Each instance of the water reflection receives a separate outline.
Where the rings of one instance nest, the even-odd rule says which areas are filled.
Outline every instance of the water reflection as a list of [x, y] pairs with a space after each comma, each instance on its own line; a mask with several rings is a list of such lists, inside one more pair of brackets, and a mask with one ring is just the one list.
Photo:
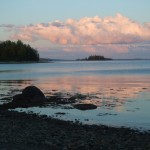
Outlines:
[[2, 85], [6, 84], [5, 85], [9, 86], [14, 85], [15, 86], [16, 85], [17, 86], [19, 84], [23, 85], [26, 84], [30, 84], [34, 81], [32, 80], [0, 80], [0, 84]]
[[1, 80], [0, 83], [1, 99], [3, 99], [6, 95], [11, 96], [12, 96], [18, 93], [24, 88], [29, 85], [34, 85], [40, 88], [45, 94], [47, 96], [54, 93], [58, 92], [65, 93], [69, 93], [73, 94], [78, 93], [85, 94], [86, 96], [86, 100], [80, 100], [81, 103], [92, 103], [100, 107], [110, 110], [114, 109], [118, 112], [120, 112], [124, 111], [124, 106], [127, 102], [131, 101], [137, 97], [138, 97], [139, 93], [143, 92], [144, 91], [150, 91], [149, 88], [148, 82], [149, 78], [143, 77], [145, 78], [133, 77], [116, 77], [92, 76], [88, 76], [72, 77], [62, 76], [64, 77], [54, 78], [47, 78], [35, 80]]
[[29, 85], [34, 85], [40, 88], [45, 94], [47, 96], [61, 93], [63, 97], [73, 95], [79, 93], [87, 96], [84, 100], [78, 99], [78, 103], [93, 103], [99, 107], [95, 110], [82, 112], [78, 110], [72, 109], [71, 110], [67, 109], [63, 109], [63, 107], [58, 107], [54, 108], [50, 106], [47, 108], [32, 108], [26, 109], [37, 113], [46, 114], [55, 117], [58, 112], [65, 113], [67, 115], [63, 115], [61, 119], [70, 120], [75, 119], [79, 119], [84, 122], [89, 119], [89, 121], [85, 123], [100, 123], [116, 125], [122, 125], [137, 126], [141, 127], [146, 126], [147, 129], [149, 129], [149, 124], [150, 116], [149, 118], [150, 96], [150, 89], [149, 85], [150, 77], [134, 76], [126, 76], [122, 77], [112, 76], [107, 77], [101, 76], [79, 76], [81, 77], [73, 76], [65, 76], [61, 77], [56, 77], [42, 78], [34, 80], [0, 80], [0, 104], [11, 100], [10, 98], [14, 95], [20, 93], [22, 89]]

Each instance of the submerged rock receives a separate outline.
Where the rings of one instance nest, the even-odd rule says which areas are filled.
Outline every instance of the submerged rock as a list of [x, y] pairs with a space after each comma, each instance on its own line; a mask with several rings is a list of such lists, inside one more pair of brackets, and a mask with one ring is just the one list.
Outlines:
[[75, 103], [74, 108], [81, 110], [87, 110], [96, 109], [98, 107], [96, 105], [92, 104], [76, 104]]

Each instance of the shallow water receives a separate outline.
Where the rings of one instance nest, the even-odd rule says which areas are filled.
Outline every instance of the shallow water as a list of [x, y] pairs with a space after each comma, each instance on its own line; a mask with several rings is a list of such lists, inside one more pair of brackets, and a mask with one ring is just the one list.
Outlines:
[[[150, 83], [150, 61], [115, 61], [93, 62], [68, 62], [59, 62], [36, 64], [0, 64], [0, 103], [11, 101], [11, 96], [21, 92], [23, 88], [29, 85], [34, 85], [40, 88], [45, 94], [47, 96], [56, 92], [67, 93], [71, 94], [78, 93], [84, 94], [88, 96], [86, 100], [80, 100], [79, 103], [92, 103], [98, 106], [98, 108], [94, 110], [83, 111], [75, 109], [66, 109], [66, 107], [61, 106], [53, 107], [49, 106], [45, 108], [39, 108], [17, 109], [19, 111], [31, 111], [42, 114], [46, 114], [52, 116], [56, 118], [68, 120], [79, 121], [90, 124], [104, 124], [114, 126], [124, 126], [140, 128], [150, 130]], [[69, 107], [73, 107], [70, 104]]]

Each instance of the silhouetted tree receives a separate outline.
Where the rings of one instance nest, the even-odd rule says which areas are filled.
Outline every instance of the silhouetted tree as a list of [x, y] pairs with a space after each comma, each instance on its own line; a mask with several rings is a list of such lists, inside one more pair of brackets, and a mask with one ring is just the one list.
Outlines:
[[13, 42], [9, 40], [8, 41], [2, 42], [0, 44], [0, 61], [39, 61], [39, 55], [38, 51], [30, 47], [30, 45], [22, 44], [24, 43], [20, 40], [16, 41], [18, 42]]
[[92, 55], [93, 56], [89, 56], [87, 60], [105, 60], [104, 56]]

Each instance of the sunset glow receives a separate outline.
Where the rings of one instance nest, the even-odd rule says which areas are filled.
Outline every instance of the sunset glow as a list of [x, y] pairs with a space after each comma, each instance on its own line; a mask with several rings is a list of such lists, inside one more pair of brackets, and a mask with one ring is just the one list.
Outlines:
[[[45, 3], [33, 1], [29, 4], [28, 2], [19, 2], [16, 0], [10, 5], [6, 5], [7, 3], [3, 1], [1, 6], [1, 15], [4, 14], [1, 18], [3, 18], [0, 23], [0, 41], [7, 40], [9, 39], [15, 41], [19, 39], [29, 44], [37, 49], [40, 53], [41, 57], [57, 58], [62, 59], [75, 59], [85, 57], [92, 54], [100, 54], [108, 56], [106, 57], [119, 58], [149, 58], [150, 52], [150, 19], [148, 14], [150, 14], [149, 8], [148, 10], [149, 1], [145, 0], [141, 2], [137, 3], [133, 1], [132, 2], [128, 0], [124, 2], [116, 2], [112, 0], [108, 2], [96, 2], [94, 3], [88, 0], [86, 3], [77, 1], [73, 1], [71, 2], [67, 0], [64, 2], [57, 1], [53, 2], [46, 0]], [[10, 6], [15, 10], [7, 17], [9, 13], [5, 15], [4, 7], [7, 12]], [[61, 6], [61, 8], [53, 7], [52, 6]], [[12, 14], [14, 19], [15, 20], [10, 19]], [[36, 2], [36, 8], [33, 7]], [[20, 7], [23, 5], [25, 8]], [[85, 5], [87, 7], [81, 7]], [[23, 16], [19, 16], [20, 13]], [[31, 17], [33, 13], [34, 17]], [[19, 19], [21, 21], [18, 23]], [[40, 6], [44, 6], [43, 8]]]

